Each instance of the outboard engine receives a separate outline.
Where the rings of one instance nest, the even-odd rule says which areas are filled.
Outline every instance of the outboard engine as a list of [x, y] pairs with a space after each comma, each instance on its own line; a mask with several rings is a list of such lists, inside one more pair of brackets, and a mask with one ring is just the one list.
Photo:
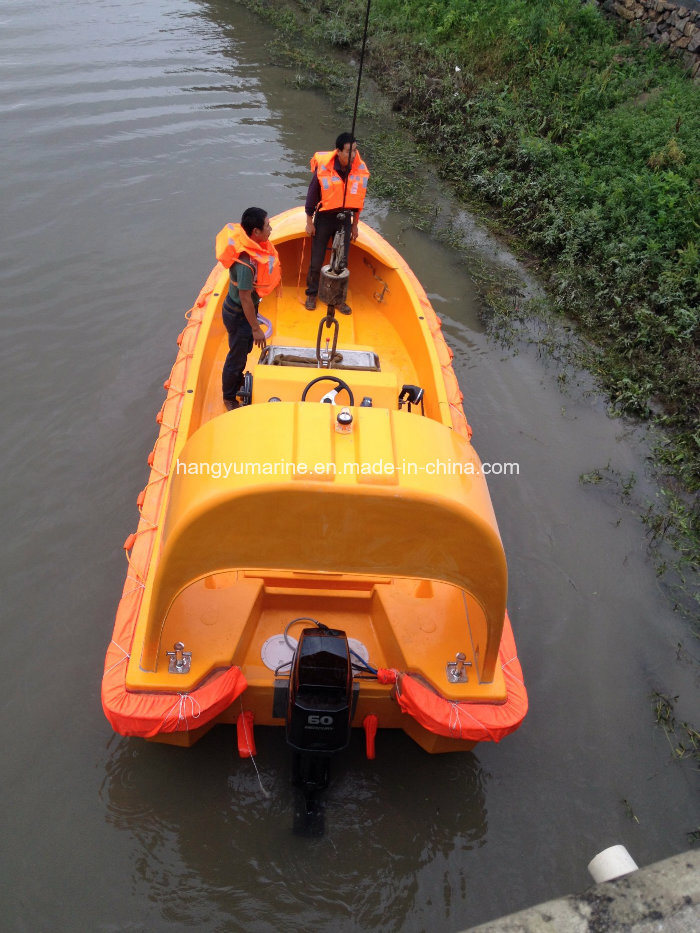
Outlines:
[[352, 697], [352, 672], [346, 632], [324, 628], [307, 628], [302, 631], [293, 661], [289, 692], [289, 705], [287, 719], [287, 741], [296, 751], [329, 755], [345, 748], [349, 744]]
[[290, 680], [286, 727], [287, 741], [294, 751], [294, 783], [300, 789], [303, 799], [298, 805], [295, 820], [295, 830], [315, 835], [323, 832], [323, 820], [318, 794], [328, 785], [329, 763], [331, 755], [347, 747], [350, 741], [353, 691], [353, 676], [346, 632], [323, 627], [303, 629], [294, 655]]

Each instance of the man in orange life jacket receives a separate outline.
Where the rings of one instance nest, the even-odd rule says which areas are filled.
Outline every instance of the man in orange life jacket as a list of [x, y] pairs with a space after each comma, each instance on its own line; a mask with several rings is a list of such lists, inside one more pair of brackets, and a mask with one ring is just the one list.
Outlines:
[[[307, 281], [305, 308], [315, 310], [321, 269], [324, 262], [327, 246], [343, 223], [345, 228], [345, 260], [346, 264], [351, 239], [356, 239], [358, 235], [358, 218], [363, 206], [369, 177], [369, 173], [357, 150], [355, 138], [349, 133], [341, 133], [336, 140], [336, 149], [331, 152], [316, 152], [310, 161], [313, 176], [308, 189], [305, 207], [307, 218], [306, 233], [313, 237]], [[345, 303], [336, 309], [342, 313], [349, 314], [351, 310]], [[337, 216], [345, 211], [344, 222]]]
[[244, 211], [240, 224], [232, 225], [227, 258], [232, 259], [229, 270], [229, 289], [222, 308], [223, 321], [228, 333], [229, 351], [222, 371], [222, 388], [225, 407], [229, 411], [240, 406], [236, 396], [241, 387], [246, 360], [254, 345], [262, 349], [266, 344], [266, 338], [256, 315], [260, 299], [275, 289], [281, 280], [281, 270], [277, 250], [269, 240], [272, 229], [266, 212], [262, 208], [252, 207]]

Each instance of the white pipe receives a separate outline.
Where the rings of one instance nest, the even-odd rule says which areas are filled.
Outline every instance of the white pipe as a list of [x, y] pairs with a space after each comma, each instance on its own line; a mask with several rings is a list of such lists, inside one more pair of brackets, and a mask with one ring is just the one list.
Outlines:
[[596, 883], [606, 882], [638, 870], [637, 865], [624, 846], [618, 844], [604, 850], [594, 857], [588, 865], [588, 870]]

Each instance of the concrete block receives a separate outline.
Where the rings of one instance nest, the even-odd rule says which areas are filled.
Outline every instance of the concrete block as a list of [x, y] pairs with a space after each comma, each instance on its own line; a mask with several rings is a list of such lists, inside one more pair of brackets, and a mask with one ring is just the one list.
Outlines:
[[630, 933], [651, 933], [660, 929], [672, 933], [696, 933], [700, 926], [700, 852], [691, 850], [612, 881], [593, 886], [581, 895], [563, 897], [471, 929], [471, 933], [573, 933], [590, 933], [594, 931], [626, 931]]

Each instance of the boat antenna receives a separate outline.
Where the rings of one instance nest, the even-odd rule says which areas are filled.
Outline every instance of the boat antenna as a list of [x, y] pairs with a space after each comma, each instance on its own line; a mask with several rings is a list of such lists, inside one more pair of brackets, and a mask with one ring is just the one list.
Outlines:
[[[371, 4], [371, 0], [367, 0], [364, 27], [355, 98], [351, 131], [351, 136], [354, 140], [362, 74], [368, 30]], [[341, 231], [337, 232], [332, 245], [331, 260], [331, 266], [334, 272], [340, 272], [344, 267], [344, 231], [341, 226]], [[340, 217], [345, 209], [348, 184], [353, 163], [349, 162], [343, 190], [343, 199]], [[350, 142], [350, 151], [352, 154], [352, 142]]]
[[354, 138], [359, 99], [361, 81], [368, 30], [371, 2], [371, 0], [367, 0], [364, 28], [359, 66], [353, 116], [351, 134]]
[[[365, 15], [365, 19], [358, 74], [354, 106], [351, 130], [351, 135], [354, 140], [359, 101], [359, 97], [368, 30], [370, 12], [371, 4], [371, 0], [367, 0]], [[342, 210], [344, 210], [346, 198], [348, 181], [350, 176], [351, 164], [349, 164], [343, 192], [343, 199]], [[352, 153], [352, 141], [350, 145]]]

